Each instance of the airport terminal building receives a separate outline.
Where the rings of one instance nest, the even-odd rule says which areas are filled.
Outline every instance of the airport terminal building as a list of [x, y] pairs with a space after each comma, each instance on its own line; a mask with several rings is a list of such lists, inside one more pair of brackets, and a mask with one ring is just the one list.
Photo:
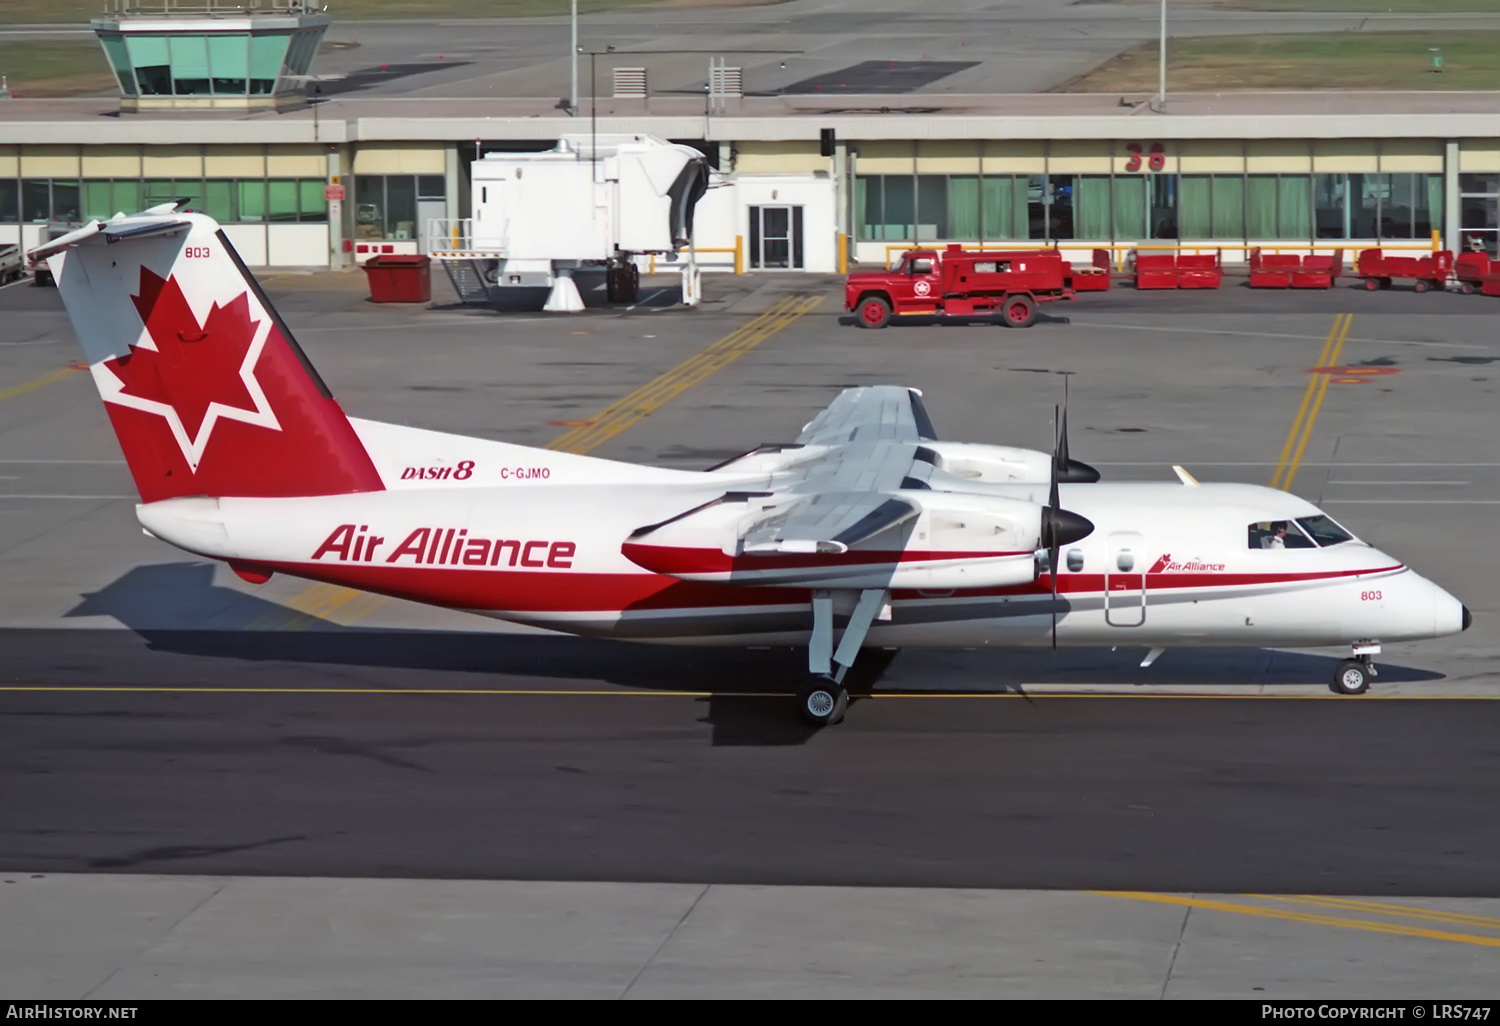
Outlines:
[[336, 97], [291, 109], [122, 110], [118, 98], [0, 100], [0, 241], [34, 245], [51, 226], [180, 199], [220, 220], [250, 265], [275, 267], [342, 267], [380, 252], [417, 252], [430, 221], [469, 216], [469, 163], [483, 152], [549, 149], [563, 133], [647, 133], [697, 146], [719, 173], [699, 209], [695, 237], [707, 268], [732, 266], [735, 246], [746, 269], [837, 271], [845, 260], [879, 264], [912, 245], [1018, 243], [1125, 252], [1137, 245], [1221, 249], [1232, 263], [1254, 246], [1324, 251], [1375, 246], [1459, 248], [1500, 247], [1500, 119], [1489, 93], [1250, 94], [1174, 96], [1165, 113], [1099, 95], [735, 98], [716, 111], [691, 98], [601, 99], [597, 119], [571, 117], [546, 101]]

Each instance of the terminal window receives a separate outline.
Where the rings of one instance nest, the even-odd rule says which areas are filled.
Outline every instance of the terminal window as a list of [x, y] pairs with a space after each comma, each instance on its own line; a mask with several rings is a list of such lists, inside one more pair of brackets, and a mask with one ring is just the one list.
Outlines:
[[[1089, 240], [1130, 242], [1153, 239], [1191, 239], [1241, 241], [1340, 239], [1420, 239], [1443, 224], [1443, 177], [1435, 173], [1190, 175], [865, 175], [855, 178], [855, 202], [860, 240], [897, 242], [1041, 240]], [[1494, 226], [1494, 205], [1473, 204], [1471, 218], [1479, 230]]]
[[302, 179], [94, 179], [90, 180], [0, 179], [0, 223], [75, 222], [108, 218], [119, 212], [135, 213], [153, 206], [183, 199], [184, 209], [205, 213], [222, 223], [292, 222], [321, 224], [327, 221], [326, 181], [322, 178]]
[[413, 240], [419, 237], [421, 223], [431, 218], [444, 216], [446, 191], [444, 175], [358, 175], [355, 184], [355, 236], [360, 239]]

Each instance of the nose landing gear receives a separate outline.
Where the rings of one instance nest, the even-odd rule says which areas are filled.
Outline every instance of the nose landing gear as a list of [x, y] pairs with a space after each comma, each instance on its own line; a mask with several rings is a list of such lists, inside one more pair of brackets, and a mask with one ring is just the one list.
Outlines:
[[1339, 695], [1356, 695], [1365, 693], [1369, 690], [1370, 682], [1377, 674], [1373, 661], [1373, 656], [1381, 652], [1378, 642], [1356, 642], [1352, 647], [1352, 658], [1341, 661], [1336, 668], [1333, 680], [1330, 684], [1330, 690]]

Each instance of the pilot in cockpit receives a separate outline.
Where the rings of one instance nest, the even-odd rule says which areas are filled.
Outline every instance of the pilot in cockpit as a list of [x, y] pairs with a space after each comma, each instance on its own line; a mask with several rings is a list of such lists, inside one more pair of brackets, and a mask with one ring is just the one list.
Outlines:
[[1273, 525], [1273, 532], [1262, 537], [1262, 549], [1284, 549], [1287, 526], [1285, 522], [1278, 522]]

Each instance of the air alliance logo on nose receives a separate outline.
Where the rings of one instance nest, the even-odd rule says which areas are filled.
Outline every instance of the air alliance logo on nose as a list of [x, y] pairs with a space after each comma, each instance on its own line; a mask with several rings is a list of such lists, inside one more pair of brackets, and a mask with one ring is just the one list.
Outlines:
[[104, 401], [164, 417], [190, 469], [196, 472], [217, 421], [227, 419], [279, 431], [281, 427], [253, 371], [273, 328], [269, 318], [252, 319], [248, 291], [223, 306], [214, 302], [203, 321], [194, 313], [175, 276], [163, 279], [142, 267], [139, 296], [131, 297], [143, 321], [143, 332], [126, 355], [94, 364], [91, 371]]

